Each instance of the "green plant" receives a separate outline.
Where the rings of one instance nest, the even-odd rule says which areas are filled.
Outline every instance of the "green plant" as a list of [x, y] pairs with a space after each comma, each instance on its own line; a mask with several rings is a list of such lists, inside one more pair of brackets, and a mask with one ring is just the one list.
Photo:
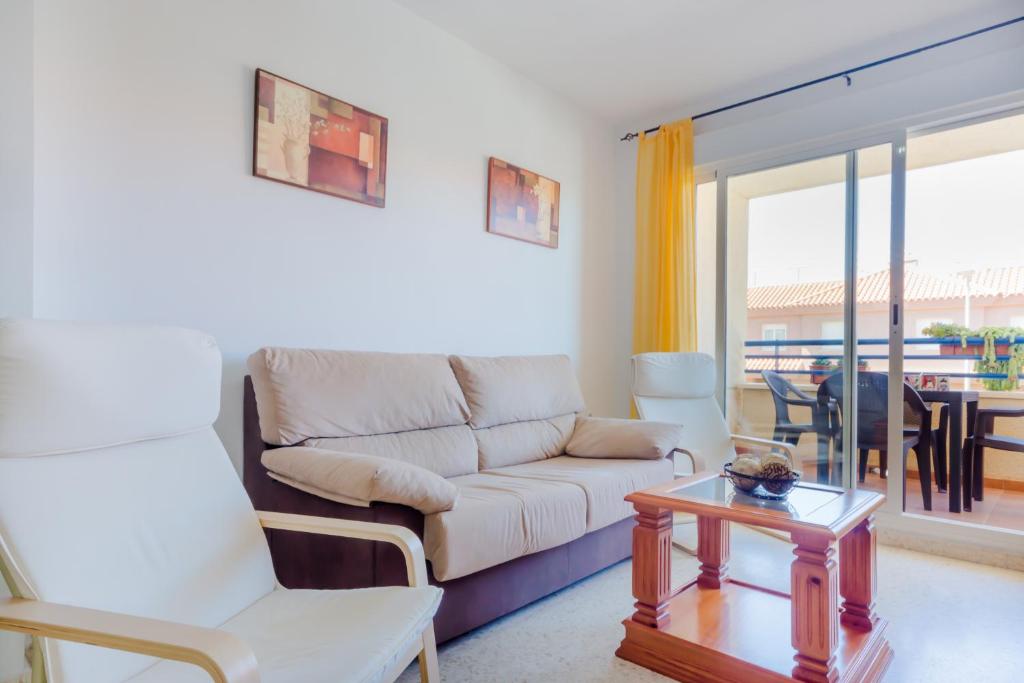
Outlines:
[[[971, 334], [984, 338], [984, 348], [981, 359], [975, 362], [975, 372], [1006, 374], [1007, 379], [984, 379], [983, 384], [986, 389], [996, 391], [1011, 391], [1016, 389], [1019, 383], [1018, 376], [1024, 364], [1024, 328], [1008, 327], [984, 327]], [[1008, 359], [998, 360], [996, 350], [996, 339], [1008, 339]], [[1017, 343], [1017, 339], [1022, 339], [1022, 343]]]
[[960, 337], [962, 346], [966, 346], [966, 338], [974, 335], [969, 328], [958, 324], [937, 322], [933, 322], [932, 324], [922, 330], [923, 335], [935, 338], [950, 338]]
[[817, 357], [812, 361], [811, 365], [820, 368], [828, 368], [833, 367], [834, 364], [832, 359], [827, 357]]

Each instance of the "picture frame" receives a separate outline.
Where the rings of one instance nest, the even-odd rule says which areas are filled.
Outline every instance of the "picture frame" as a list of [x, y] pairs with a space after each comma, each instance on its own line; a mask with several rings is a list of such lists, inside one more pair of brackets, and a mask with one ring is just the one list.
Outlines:
[[381, 208], [385, 207], [386, 187], [388, 119], [372, 112], [262, 69], [255, 71], [255, 100], [253, 154], [253, 175], [259, 177]]
[[557, 181], [491, 156], [488, 165], [487, 232], [555, 249], [558, 249], [559, 235], [560, 185]]

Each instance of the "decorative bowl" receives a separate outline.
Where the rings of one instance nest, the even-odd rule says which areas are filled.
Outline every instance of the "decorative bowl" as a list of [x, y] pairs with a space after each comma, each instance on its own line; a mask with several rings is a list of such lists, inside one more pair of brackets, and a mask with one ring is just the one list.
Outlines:
[[738, 491], [753, 497], [769, 500], [783, 500], [787, 498], [789, 493], [802, 476], [797, 472], [791, 472], [789, 478], [774, 478], [734, 472], [731, 463], [726, 463], [723, 468], [727, 476]]

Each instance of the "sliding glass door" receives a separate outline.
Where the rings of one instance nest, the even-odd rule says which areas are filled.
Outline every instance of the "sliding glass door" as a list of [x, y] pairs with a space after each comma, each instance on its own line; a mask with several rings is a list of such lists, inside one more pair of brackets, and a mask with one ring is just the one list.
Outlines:
[[889, 442], [901, 443], [903, 412], [890, 409], [889, 375], [900, 348], [891, 344], [893, 293], [890, 286], [893, 260], [893, 163], [897, 144], [889, 142], [815, 158], [718, 174], [719, 302], [717, 331], [719, 364], [724, 370], [720, 389], [733, 430], [786, 441], [793, 445], [805, 480], [825, 485], [885, 487], [888, 472], [902, 472], [902, 451], [893, 451]]

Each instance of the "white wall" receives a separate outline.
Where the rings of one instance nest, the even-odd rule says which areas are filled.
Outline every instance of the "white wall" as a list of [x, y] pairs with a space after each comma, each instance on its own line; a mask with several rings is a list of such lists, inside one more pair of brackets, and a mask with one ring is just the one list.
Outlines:
[[0, 109], [0, 316], [30, 316], [32, 311], [32, 278], [33, 96], [32, 63], [33, 45], [32, 0], [4, 0], [3, 12], [0, 16], [0, 91], [4, 94]]
[[[622, 308], [606, 273], [619, 269], [613, 217], [613, 130], [394, 3], [324, 0], [298, 2], [181, 0], [174, 2], [36, 0], [36, 117], [35, 316], [45, 318], [144, 320], [198, 327], [217, 336], [225, 356], [225, 385], [219, 431], [237, 464], [241, 453], [241, 390], [245, 356], [262, 345], [488, 354], [566, 352], [576, 359], [589, 406], [596, 414], [625, 413], [624, 351], [608, 341], [621, 335]], [[251, 177], [253, 70], [258, 66], [390, 117], [387, 206], [384, 210]], [[561, 181], [560, 247], [552, 250], [484, 233], [487, 156], [491, 154]]]

